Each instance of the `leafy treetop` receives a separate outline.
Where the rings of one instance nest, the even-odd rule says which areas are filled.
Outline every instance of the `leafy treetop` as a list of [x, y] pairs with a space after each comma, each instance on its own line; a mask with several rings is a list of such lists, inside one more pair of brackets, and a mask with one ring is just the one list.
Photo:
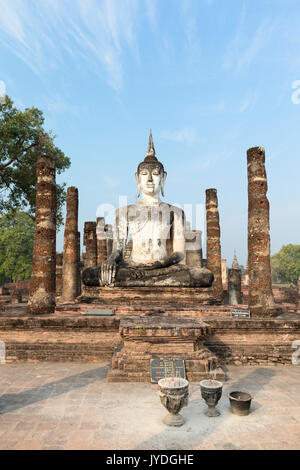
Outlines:
[[[23, 111], [18, 110], [14, 105], [12, 100], [6, 95], [5, 103], [0, 104], [0, 214], [2, 214], [22, 209], [28, 210], [29, 214], [33, 215], [35, 210], [36, 184], [36, 163], [38, 155], [42, 152], [43, 153], [51, 154], [55, 157], [57, 174], [60, 174], [70, 167], [70, 160], [54, 143], [55, 135], [50, 131], [47, 135], [43, 129], [44, 119], [43, 112], [35, 107], [27, 108]], [[61, 225], [62, 221], [62, 207], [66, 199], [65, 183], [57, 184], [57, 226]], [[41, 135], [48, 137], [42, 139]]]

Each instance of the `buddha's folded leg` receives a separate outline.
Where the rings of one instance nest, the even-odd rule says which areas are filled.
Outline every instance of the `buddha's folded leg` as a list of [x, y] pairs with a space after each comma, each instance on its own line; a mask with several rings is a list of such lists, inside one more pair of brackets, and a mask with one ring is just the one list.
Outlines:
[[213, 274], [206, 268], [191, 267], [184, 265], [169, 266], [171, 267], [152, 270], [144, 270], [129, 268], [120, 268], [116, 277], [114, 286], [130, 287], [155, 286], [176, 287], [211, 287], [213, 280]]

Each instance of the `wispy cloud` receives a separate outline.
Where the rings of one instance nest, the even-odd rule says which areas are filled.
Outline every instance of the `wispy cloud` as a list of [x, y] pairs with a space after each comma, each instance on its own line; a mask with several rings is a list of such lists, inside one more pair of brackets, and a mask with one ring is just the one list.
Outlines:
[[166, 130], [165, 130], [161, 132], [161, 138], [176, 142], [188, 144], [190, 144], [194, 143], [197, 139], [197, 133], [195, 129], [190, 127], [185, 127], [174, 131]]
[[158, 26], [157, 19], [157, 10], [156, 0], [146, 0], [146, 14], [150, 23], [155, 31], [157, 31]]
[[258, 93], [257, 91], [253, 92], [254, 91], [248, 91], [244, 97], [242, 103], [240, 107], [240, 112], [242, 112], [251, 111], [255, 106], [258, 99]]
[[191, 60], [194, 62], [198, 60], [201, 52], [199, 36], [197, 16], [197, 8], [196, 3], [190, 0], [183, 0], [181, 4], [182, 10], [182, 20], [186, 43], [185, 52], [189, 60]]
[[50, 97], [46, 97], [45, 102], [46, 100], [46, 106], [50, 112], [59, 113], [67, 113], [72, 115], [77, 117], [79, 117], [83, 110], [81, 105], [80, 107], [77, 105], [68, 103], [66, 99], [58, 95], [57, 95]]
[[68, 55], [74, 60], [84, 60], [93, 70], [102, 75], [105, 71], [110, 86], [117, 90], [122, 87], [123, 79], [123, 72], [122, 57], [126, 48], [133, 51], [136, 49], [136, 44], [134, 31], [137, 19], [138, 0], [49, 0], [25, 2], [21, 0], [0, 0], [0, 42], [10, 49], [13, 53], [27, 64], [35, 73], [40, 74], [50, 66], [55, 67], [64, 60], [64, 54]]
[[119, 182], [113, 179], [108, 176], [105, 176], [105, 181], [108, 187], [113, 189], [114, 188], [118, 187], [119, 186]]
[[252, 64], [262, 51], [270, 42], [277, 25], [277, 21], [266, 19], [258, 26], [253, 34], [247, 32], [247, 23], [246, 2], [244, 1], [234, 37], [232, 38], [227, 46], [223, 61], [223, 65], [225, 69], [234, 69], [238, 72]]
[[237, 60], [237, 66], [238, 72], [245, 66], [249, 66], [256, 58], [261, 51], [270, 41], [273, 32], [275, 28], [275, 23], [270, 21], [266, 20], [257, 28], [253, 37], [249, 45], [242, 50]]

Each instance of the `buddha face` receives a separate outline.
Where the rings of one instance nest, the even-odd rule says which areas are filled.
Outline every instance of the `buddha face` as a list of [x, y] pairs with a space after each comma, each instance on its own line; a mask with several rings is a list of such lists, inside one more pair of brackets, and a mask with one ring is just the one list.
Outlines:
[[160, 193], [161, 189], [163, 194], [163, 187], [166, 175], [166, 173], [162, 171], [159, 166], [145, 166], [140, 169], [138, 173], [136, 173], [136, 177], [138, 188], [138, 194], [142, 190], [143, 194], [149, 196], [156, 196]]

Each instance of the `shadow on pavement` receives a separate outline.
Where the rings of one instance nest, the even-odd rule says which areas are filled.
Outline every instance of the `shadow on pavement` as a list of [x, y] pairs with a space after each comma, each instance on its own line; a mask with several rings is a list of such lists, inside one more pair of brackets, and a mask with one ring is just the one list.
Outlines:
[[18, 393], [5, 394], [0, 397], [0, 415], [16, 410], [40, 401], [66, 393], [78, 388], [83, 387], [91, 383], [103, 380], [106, 378], [108, 368], [106, 365], [95, 369], [89, 370], [81, 373], [66, 377], [57, 381], [48, 383], [44, 385]]

